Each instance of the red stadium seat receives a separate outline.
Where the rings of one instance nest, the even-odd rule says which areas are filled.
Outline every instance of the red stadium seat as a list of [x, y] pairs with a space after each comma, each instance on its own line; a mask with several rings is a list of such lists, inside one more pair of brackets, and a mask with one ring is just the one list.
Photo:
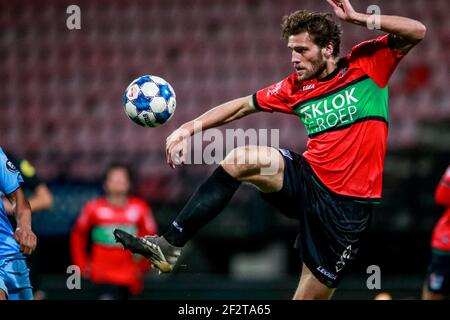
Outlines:
[[[54, 21], [61, 21], [65, 3], [22, 1], [20, 6], [11, 2], [3, 3], [0, 12], [0, 27], [4, 31], [0, 41], [0, 69], [2, 73], [0, 99], [8, 107], [2, 108], [2, 144], [10, 146], [18, 143], [23, 135], [29, 135], [29, 141], [16, 148], [29, 150], [30, 154], [42, 152], [62, 158], [80, 152], [92, 155], [104, 152], [109, 154], [123, 150], [130, 158], [143, 152], [163, 153], [165, 137], [180, 124], [198, 115], [213, 106], [235, 97], [249, 94], [281, 79], [292, 71], [289, 59], [289, 53], [280, 37], [280, 17], [299, 7], [291, 1], [235, 1], [219, 0], [206, 4], [201, 0], [108, 1], [108, 6], [96, 2], [82, 1], [82, 30], [68, 32], [63, 23], [59, 25]], [[405, 58], [392, 78], [390, 114], [394, 132], [389, 139], [398, 139], [398, 144], [391, 144], [393, 148], [413, 145], [421, 140], [420, 121], [440, 121], [450, 114], [448, 99], [449, 68], [450, 23], [446, 17], [450, 4], [447, 0], [417, 1], [400, 0], [383, 3], [383, 11], [389, 13], [401, 12], [406, 15], [421, 16], [429, 28], [429, 33], [438, 38], [433, 42], [431, 36]], [[142, 74], [157, 74], [172, 83], [177, 94], [177, 111], [173, 119], [160, 129], [141, 129], [125, 117], [122, 104], [123, 92], [128, 83]], [[373, 36], [371, 32], [344, 24], [343, 53], [357, 43]], [[284, 127], [280, 134], [284, 140], [289, 140], [285, 130], [303, 130], [295, 118], [281, 116], [276, 120]], [[261, 115], [242, 120], [242, 126], [268, 127], [272, 122]], [[301, 2], [305, 9], [328, 10], [327, 4], [311, 0]], [[93, 171], [87, 164], [69, 172], [84, 174]], [[302, 137], [293, 143], [293, 148], [302, 149], [306, 138]], [[427, 77], [419, 70], [425, 61], [430, 64]], [[16, 129], [18, 107], [25, 111]], [[372, 4], [367, 0], [357, 4], [362, 8]], [[103, 166], [103, 161], [95, 162], [91, 166]], [[405, 109], [414, 111], [405, 116]], [[393, 124], [404, 120], [398, 127]]]

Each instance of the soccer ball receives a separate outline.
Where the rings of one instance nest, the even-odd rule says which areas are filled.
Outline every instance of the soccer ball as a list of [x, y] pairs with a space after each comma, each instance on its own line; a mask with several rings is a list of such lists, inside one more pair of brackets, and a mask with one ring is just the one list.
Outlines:
[[166, 81], [159, 77], [151, 75], [144, 75], [132, 81], [125, 91], [124, 98], [124, 108], [125, 112], [132, 121], [143, 127], [157, 127], [168, 121], [174, 113], [176, 106], [176, 95], [171, 85]]

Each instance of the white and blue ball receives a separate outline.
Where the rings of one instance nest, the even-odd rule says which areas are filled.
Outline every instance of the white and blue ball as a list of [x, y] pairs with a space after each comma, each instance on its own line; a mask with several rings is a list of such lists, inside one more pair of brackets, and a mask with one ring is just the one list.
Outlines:
[[146, 127], [157, 127], [168, 121], [174, 113], [176, 108], [176, 95], [171, 85], [166, 81], [159, 77], [151, 75], [144, 75], [132, 81], [125, 91], [124, 100], [124, 108], [126, 113], [131, 120], [141, 126]]

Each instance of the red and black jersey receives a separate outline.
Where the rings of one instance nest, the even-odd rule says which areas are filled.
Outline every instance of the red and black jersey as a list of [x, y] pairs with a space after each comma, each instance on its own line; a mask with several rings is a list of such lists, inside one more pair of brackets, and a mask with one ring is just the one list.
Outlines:
[[[113, 230], [119, 228], [137, 236], [152, 235], [157, 234], [157, 227], [150, 208], [145, 202], [136, 197], [130, 197], [125, 206], [121, 207], [112, 206], [103, 196], [87, 203], [84, 207], [73, 228], [70, 239], [72, 259], [74, 263], [79, 266], [83, 274], [87, 275], [92, 282], [128, 286], [132, 293], [139, 293], [143, 287], [142, 275], [144, 271], [150, 270], [150, 264], [143, 258], [132, 254], [115, 241]], [[88, 240], [92, 243], [89, 254], [87, 249]]]
[[441, 250], [450, 251], [450, 164], [445, 173], [442, 177], [435, 191], [435, 200], [436, 204], [446, 207], [446, 211], [444, 213], [437, 223], [433, 231], [432, 235], [431, 246], [435, 249]]
[[388, 92], [387, 83], [398, 63], [403, 56], [389, 46], [389, 34], [362, 43], [352, 48], [351, 52], [339, 60], [336, 70], [324, 78], [299, 82], [296, 72], [281, 81], [257, 92], [252, 96], [255, 107], [270, 112], [278, 111], [298, 116], [305, 126], [309, 137], [306, 150], [303, 154], [319, 179], [332, 192], [370, 202], [378, 202], [382, 195], [382, 174], [384, 166], [388, 128]]

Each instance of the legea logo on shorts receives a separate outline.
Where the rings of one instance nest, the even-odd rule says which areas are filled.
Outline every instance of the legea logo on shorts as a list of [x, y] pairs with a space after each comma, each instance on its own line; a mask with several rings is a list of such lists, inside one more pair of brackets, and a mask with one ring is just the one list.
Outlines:
[[333, 280], [336, 280], [337, 278], [338, 277], [334, 274], [328, 271], [321, 266], [317, 267], [317, 270], [323, 274], [327, 277]]

